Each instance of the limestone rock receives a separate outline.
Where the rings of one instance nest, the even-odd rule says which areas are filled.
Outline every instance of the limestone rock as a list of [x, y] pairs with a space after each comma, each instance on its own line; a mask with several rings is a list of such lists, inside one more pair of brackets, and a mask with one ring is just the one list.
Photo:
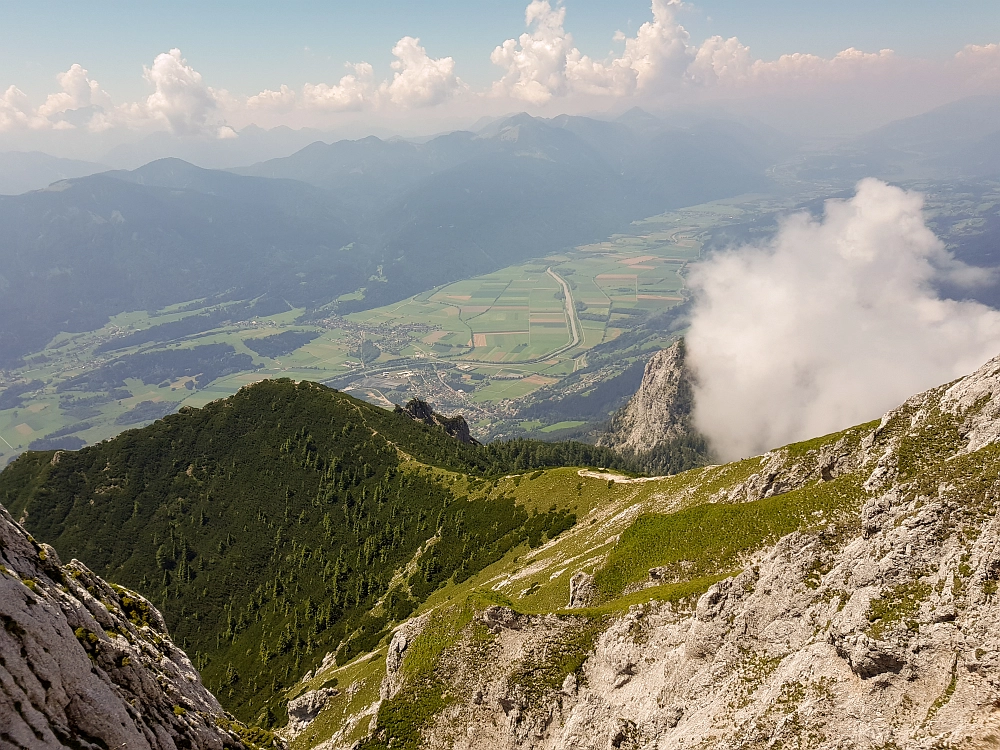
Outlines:
[[613, 416], [607, 433], [600, 438], [597, 444], [622, 451], [645, 453], [670, 440], [687, 434], [691, 429], [691, 413], [693, 402], [691, 376], [685, 364], [685, 349], [683, 339], [654, 354], [647, 363], [639, 389], [626, 405]]
[[594, 582], [594, 576], [581, 571], [574, 574], [570, 580], [570, 587], [568, 608], [580, 608], [588, 606], [596, 596], [597, 591]]
[[429, 403], [417, 398], [413, 398], [403, 407], [396, 406], [397, 413], [404, 413], [416, 421], [422, 422], [430, 426], [439, 426], [452, 437], [461, 442], [468, 445], [480, 445], [479, 441], [472, 437], [470, 429], [466, 420], [462, 415], [447, 416], [434, 412]]
[[15, 748], [128, 748], [132, 750], [174, 750], [185, 747], [212, 750], [243, 747], [238, 739], [218, 725], [232, 721], [205, 687], [187, 656], [171, 642], [159, 612], [140, 595], [105, 582], [76, 560], [62, 566], [53, 548], [36, 542], [0, 507], [0, 630], [0, 746]]
[[340, 693], [336, 688], [322, 688], [318, 690], [309, 691], [289, 701], [287, 709], [289, 719], [289, 723], [282, 733], [285, 738], [290, 741], [302, 733], [319, 714], [331, 699]]

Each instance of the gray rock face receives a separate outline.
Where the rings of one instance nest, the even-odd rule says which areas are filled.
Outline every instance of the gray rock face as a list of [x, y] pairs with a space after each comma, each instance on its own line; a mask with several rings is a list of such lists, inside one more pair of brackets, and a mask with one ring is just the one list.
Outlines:
[[669, 347], [654, 354], [646, 366], [641, 384], [637, 392], [623, 408], [613, 416], [608, 432], [598, 441], [598, 445], [638, 453], [647, 452], [661, 444], [687, 434], [691, 429], [691, 414], [693, 399], [690, 374], [686, 367], [684, 342], [680, 340]]
[[570, 578], [569, 608], [580, 608], [588, 606], [596, 596], [596, 588], [594, 582], [594, 576], [584, 572], [577, 572]]
[[107, 583], [77, 561], [62, 565], [51, 546], [36, 543], [0, 506], [0, 688], [0, 748], [47, 748], [157, 750], [243, 748], [241, 741], [217, 724], [231, 720], [204, 686], [187, 656], [170, 641], [161, 615], [143, 596]]
[[292, 740], [307, 728], [332, 698], [338, 695], [339, 691], [335, 688], [320, 688], [322, 689], [307, 692], [289, 701], [287, 709], [289, 722], [283, 733], [284, 737], [288, 740]]
[[468, 424], [463, 415], [444, 416], [435, 412], [427, 402], [414, 398], [409, 401], [405, 407], [396, 407], [397, 411], [406, 414], [411, 418], [431, 426], [439, 426], [448, 434], [460, 442], [469, 445], [480, 445], [479, 441], [472, 437]]
[[[711, 494], [710, 502], [743, 503], [787, 492], [834, 487], [851, 499], [839, 508], [815, 515], [816, 523], [784, 536], [743, 562], [743, 572], [712, 584], [696, 601], [639, 603], [601, 623], [600, 631], [584, 638], [592, 624], [583, 617], [520, 614], [507, 607], [489, 607], [480, 617], [493, 640], [462, 643], [443, 661], [451, 703], [422, 734], [425, 747], [488, 750], [550, 750], [626, 748], [698, 748], [723, 750], [787, 747], [827, 750], [967, 748], [1000, 748], [1000, 456], [1000, 361], [999, 357], [971, 376], [912, 398], [873, 426], [856, 429], [818, 448], [779, 449], [761, 458], [753, 474]], [[581, 668], [566, 657], [574, 648], [587, 653]]]

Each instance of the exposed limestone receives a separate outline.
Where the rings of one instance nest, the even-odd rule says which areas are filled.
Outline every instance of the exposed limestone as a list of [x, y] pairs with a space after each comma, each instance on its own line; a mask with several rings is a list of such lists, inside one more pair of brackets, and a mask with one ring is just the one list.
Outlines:
[[0, 506], [0, 618], [4, 626], [0, 631], [0, 748], [128, 748], [132, 750], [203, 748], [214, 750], [243, 747], [239, 740], [217, 724], [232, 722], [203, 684], [187, 656], [169, 640], [161, 614], [142, 596], [107, 583], [75, 560], [63, 566], [51, 546], [36, 543]]
[[427, 402], [417, 398], [413, 398], [403, 407], [396, 407], [397, 412], [401, 412], [406, 414], [416, 421], [422, 422], [430, 426], [439, 426], [452, 437], [461, 442], [468, 445], [477, 445], [481, 444], [472, 436], [466, 419], [462, 415], [446, 416], [436, 413]]
[[338, 695], [339, 691], [335, 688], [320, 688], [322, 689], [307, 692], [293, 699], [288, 702], [287, 711], [289, 719], [288, 725], [282, 731], [282, 735], [286, 740], [291, 741], [305, 730], [332, 698]]
[[594, 599], [597, 593], [594, 584], [594, 576], [581, 571], [573, 575], [570, 580], [570, 587], [568, 608], [579, 608], [588, 606]]
[[691, 412], [693, 401], [690, 374], [685, 365], [685, 349], [683, 340], [679, 340], [667, 349], [656, 352], [647, 363], [639, 389], [626, 405], [613, 416], [607, 433], [600, 438], [597, 444], [622, 451], [645, 453], [664, 443], [690, 433], [691, 427]]
[[[445, 684], [444, 705], [421, 730], [425, 747], [486, 750], [606, 748], [725, 748], [916, 749], [1000, 747], [1000, 441], [1000, 357], [967, 378], [914, 397], [881, 420], [810, 447], [780, 449], [745, 464], [747, 473], [711, 493], [710, 502], [741, 503], [837, 481], [847, 482], [857, 495], [841, 518], [817, 515], [815, 523], [785, 536], [743, 562], [743, 571], [716, 583], [695, 599], [637, 604], [611, 615], [529, 615], [504, 606], [488, 606], [441, 657], [435, 675]], [[653, 567], [648, 583], [662, 584], [669, 571]], [[409, 689], [398, 679], [383, 698]], [[584, 582], [574, 576], [570, 599]]]

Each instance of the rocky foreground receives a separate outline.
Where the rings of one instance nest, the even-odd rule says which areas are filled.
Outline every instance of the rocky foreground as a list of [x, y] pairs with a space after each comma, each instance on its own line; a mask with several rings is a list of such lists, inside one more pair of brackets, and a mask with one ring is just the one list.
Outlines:
[[[1000, 520], [1000, 357], [970, 376], [915, 397], [874, 424], [773, 452], [745, 463], [749, 471], [703, 469], [696, 483], [680, 479], [649, 501], [658, 507], [684, 507], [695, 495], [708, 504], [763, 503], [765, 498], [836, 498], [797, 530], [743, 555], [737, 570], [692, 597], [670, 595], [683, 585], [685, 563], [649, 570], [649, 580], [633, 582], [617, 602], [599, 598], [585, 567], [600, 574], [607, 552], [570, 549], [556, 565], [581, 565], [571, 584], [578, 609], [532, 614], [517, 593], [519, 574], [491, 578], [485, 600], [468, 599], [463, 609], [441, 607], [401, 626], [383, 654], [384, 667], [363, 673], [381, 680], [378, 700], [333, 723], [327, 738], [310, 732], [309, 721], [346, 710], [335, 698], [304, 692], [297, 703], [315, 702], [289, 734], [299, 747], [347, 748], [364, 735], [362, 747], [392, 746], [483, 749], [656, 748], [1000, 748]], [[643, 509], [617, 507], [578, 524], [578, 535]], [[573, 532], [548, 544], [548, 554], [573, 543]], [[366, 683], [356, 676], [346, 692], [361, 690]], [[507, 595], [511, 606], [487, 599]], [[650, 600], [628, 605], [645, 592]]]
[[215, 698], [205, 689], [187, 656], [171, 642], [159, 611], [140, 595], [104, 581], [75, 560], [63, 566], [51, 546], [36, 543], [0, 506], [0, 688], [0, 748], [46, 748], [156, 750], [246, 748], [239, 735], [247, 731], [224, 712]]

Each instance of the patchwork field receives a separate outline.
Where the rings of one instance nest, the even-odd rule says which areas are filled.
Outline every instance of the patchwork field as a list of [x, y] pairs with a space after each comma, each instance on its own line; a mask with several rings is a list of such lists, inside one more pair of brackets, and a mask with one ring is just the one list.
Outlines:
[[[517, 419], [516, 401], [581, 369], [591, 348], [612, 340], [650, 314], [668, 309], [683, 300], [685, 265], [699, 257], [705, 231], [720, 224], [744, 219], [758, 211], [759, 198], [751, 197], [691, 208], [637, 222], [629, 233], [427, 291], [397, 303], [343, 317], [310, 318], [299, 308], [257, 317], [246, 313], [249, 303], [234, 303], [231, 319], [227, 308], [196, 301], [156, 311], [139, 311], [117, 316], [98, 331], [60, 334], [16, 371], [0, 373], [0, 466], [28, 447], [66, 447], [99, 441], [185, 406], [200, 406], [263, 378], [285, 377], [325, 382], [382, 405], [401, 403], [418, 394], [443, 411], [464, 411], [480, 435], [501, 419]], [[529, 429], [565, 429], [579, 421], [525, 422]]]

